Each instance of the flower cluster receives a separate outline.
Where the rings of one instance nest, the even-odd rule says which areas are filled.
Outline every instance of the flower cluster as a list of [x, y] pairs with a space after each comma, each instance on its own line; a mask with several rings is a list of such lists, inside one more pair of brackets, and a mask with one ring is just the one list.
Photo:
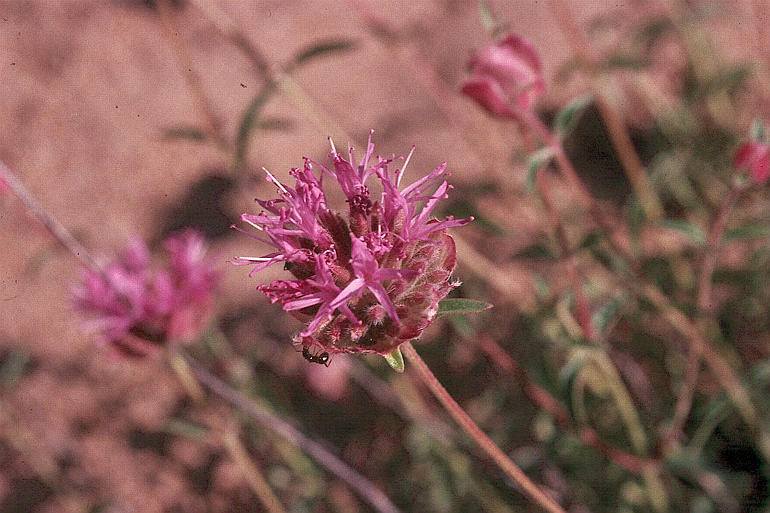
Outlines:
[[[436, 315], [439, 301], [458, 284], [449, 280], [456, 263], [454, 240], [445, 232], [447, 228], [463, 225], [473, 219], [433, 218], [432, 213], [451, 188], [446, 180], [445, 163], [425, 176], [402, 189], [401, 182], [412, 154], [408, 155], [399, 169], [390, 170], [395, 159], [373, 158], [374, 150], [370, 134], [366, 152], [357, 164], [351, 147], [348, 161], [331, 146], [332, 165], [328, 167], [306, 158], [302, 169], [292, 169], [294, 188], [283, 185], [269, 171], [266, 178], [278, 188], [279, 198], [266, 201], [257, 200], [263, 209], [258, 215], [243, 214], [241, 219], [260, 232], [248, 235], [274, 248], [269, 254], [258, 257], [238, 257], [234, 263], [255, 266], [250, 275], [280, 261], [295, 279], [279, 280], [257, 287], [273, 302], [280, 302], [283, 308], [308, 324], [295, 340], [306, 348], [316, 347], [332, 353], [376, 352], [385, 355], [403, 342], [419, 337]], [[324, 177], [337, 183], [348, 200], [347, 220], [329, 207], [324, 189]], [[379, 200], [374, 199], [367, 183], [370, 178], [378, 180], [382, 190]]]
[[463, 85], [461, 89], [462, 93], [470, 97], [492, 114], [501, 117], [517, 117], [522, 113], [531, 111], [535, 102], [545, 91], [545, 82], [543, 78], [540, 58], [534, 47], [525, 39], [517, 35], [509, 34], [496, 44], [488, 45], [472, 57], [469, 63], [472, 75]]
[[81, 284], [72, 291], [76, 310], [87, 319], [83, 324], [84, 330], [97, 333], [98, 341], [125, 356], [145, 356], [157, 352], [168, 343], [186, 340], [196, 335], [207, 322], [211, 309], [211, 298], [219, 277], [210, 262], [205, 259], [205, 243], [201, 234], [193, 230], [187, 230], [167, 238], [163, 244], [168, 256], [167, 268], [152, 270], [150, 264], [150, 253], [144, 241], [137, 239], [127, 246], [118, 258], [110, 262], [101, 270], [87, 269]]

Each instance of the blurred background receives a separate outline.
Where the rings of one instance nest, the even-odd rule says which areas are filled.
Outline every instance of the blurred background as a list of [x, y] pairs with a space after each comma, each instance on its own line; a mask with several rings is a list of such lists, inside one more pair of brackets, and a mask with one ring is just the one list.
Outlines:
[[[542, 55], [548, 92], [537, 108], [547, 121], [572, 99], [598, 89], [619, 112], [673, 222], [639, 235], [640, 270], [685, 307], [695, 271], [694, 226], [704, 227], [729, 178], [732, 153], [754, 118], [767, 112], [767, 2], [757, 1], [502, 2], [436, 1], [0, 0], [0, 155], [36, 197], [96, 255], [111, 257], [135, 235], [155, 246], [173, 231], [190, 225], [204, 232], [224, 278], [211, 327], [191, 350], [232, 383], [328, 446], [385, 492], [404, 512], [536, 511], [469, 442], [410, 373], [395, 375], [380, 358], [337, 355], [329, 367], [308, 364], [289, 342], [301, 325], [256, 291], [256, 285], [284, 275], [279, 265], [249, 279], [247, 269], [228, 265], [232, 256], [262, 254], [263, 248], [230, 228], [242, 212], [258, 212], [254, 199], [274, 196], [260, 167], [285, 180], [304, 155], [324, 162], [330, 134], [338, 145], [362, 148], [371, 127], [379, 155], [404, 155], [416, 144], [409, 182], [446, 160], [455, 186], [443, 214], [478, 218], [457, 233], [461, 295], [496, 304], [491, 312], [433, 323], [418, 347], [440, 379], [487, 433], [570, 511], [768, 511], [767, 464], [709, 376], [700, 381], [685, 439], [700, 437], [697, 450], [662, 453], [654, 442], [627, 467], [582, 439], [576, 425], [588, 422], [609, 445], [632, 453], [619, 415], [595, 386], [572, 427], [563, 425], [524, 393], [530, 378], [570, 409], [575, 404], [569, 373], [570, 321], [559, 308], [570, 301], [538, 199], [527, 188], [527, 156], [535, 142], [514, 124], [493, 119], [457, 91], [467, 75], [467, 58], [507, 28], [529, 39]], [[265, 512], [220, 436], [234, 431], [288, 512], [371, 511], [348, 487], [290, 444], [213, 399], [196, 403], [164, 359], [122, 360], [109, 357], [81, 332], [68, 297], [80, 274], [79, 265], [9, 191], [0, 202], [0, 513]], [[645, 309], [596, 277], [587, 286], [608, 357], [619, 372], [651, 441], [670, 416], [684, 369], [684, 346]], [[720, 325], [735, 368], [755, 370], [762, 396], [768, 352], [766, 278], [766, 232], [759, 230], [745, 246], [729, 246], [723, 256]], [[588, 104], [564, 145], [594, 194], [620, 219], [634, 219], [639, 210], [596, 108]], [[768, 219], [765, 194], [757, 191], [736, 215], [737, 223]], [[554, 174], [551, 184], [568, 224], [577, 212], [569, 189]], [[580, 28], [596, 61], [589, 70], [582, 60], [571, 26]], [[577, 241], [586, 234], [577, 222], [571, 232]]]

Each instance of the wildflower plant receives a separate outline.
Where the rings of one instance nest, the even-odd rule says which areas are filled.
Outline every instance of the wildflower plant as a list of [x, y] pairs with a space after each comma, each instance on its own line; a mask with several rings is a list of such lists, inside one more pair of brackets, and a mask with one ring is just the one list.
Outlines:
[[212, 264], [205, 256], [205, 242], [202, 235], [196, 231], [189, 229], [169, 237], [163, 243], [168, 259], [166, 268], [152, 269], [149, 249], [144, 241], [137, 238], [128, 245], [119, 256], [100, 269], [89, 267], [84, 270], [82, 282], [73, 289], [73, 300], [76, 311], [87, 319], [83, 323], [84, 331], [95, 333], [98, 342], [125, 356], [146, 356], [158, 352], [168, 343], [191, 340], [205, 326], [211, 313], [212, 296], [219, 278]]
[[[307, 324], [294, 340], [306, 348], [315, 347], [331, 353], [351, 353], [372, 352], [387, 355], [403, 343], [418, 337], [437, 315], [440, 301], [460, 283], [451, 278], [456, 262], [455, 244], [447, 229], [464, 225], [473, 219], [435, 218], [434, 213], [440, 201], [446, 198], [452, 186], [447, 183], [446, 163], [440, 165], [425, 176], [406, 186], [402, 182], [414, 149], [405, 157], [387, 159], [375, 156], [370, 133], [366, 151], [357, 163], [352, 147], [347, 160], [332, 146], [329, 167], [305, 157], [303, 167], [290, 171], [295, 183], [293, 188], [283, 184], [268, 171], [266, 179], [278, 188], [279, 198], [258, 201], [263, 210], [258, 214], [242, 214], [242, 220], [258, 231], [247, 235], [272, 247], [273, 251], [261, 257], [236, 257], [235, 264], [254, 265], [251, 275], [273, 264], [282, 263], [294, 279], [280, 279], [258, 287], [269, 299]], [[347, 219], [328, 205], [324, 182], [334, 182], [344, 193], [348, 207]], [[380, 182], [381, 194], [378, 200], [370, 190], [369, 182]]]

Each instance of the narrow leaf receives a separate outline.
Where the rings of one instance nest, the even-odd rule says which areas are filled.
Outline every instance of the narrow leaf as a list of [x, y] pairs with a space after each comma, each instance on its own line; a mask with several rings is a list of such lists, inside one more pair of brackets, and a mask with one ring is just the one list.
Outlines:
[[296, 55], [292, 62], [291, 69], [295, 68], [311, 60], [316, 57], [323, 56], [328, 54], [341, 52], [350, 50], [355, 47], [355, 42], [351, 40], [339, 39], [319, 42], [307, 47]]
[[720, 70], [700, 84], [697, 93], [703, 96], [708, 96], [725, 91], [730, 93], [735, 91], [743, 85], [752, 72], [752, 65], [737, 65]]
[[479, 313], [493, 307], [493, 305], [483, 301], [459, 298], [455, 298], [451, 299], [445, 299], [439, 302], [439, 308], [436, 317], [451, 315], [461, 315]]
[[686, 235], [691, 241], [697, 245], [701, 245], [705, 243], [705, 234], [701, 228], [683, 219], [667, 219], [661, 222], [661, 227], [681, 232]]
[[202, 440], [207, 434], [208, 430], [205, 426], [182, 419], [176, 418], [170, 418], [165, 426], [165, 430], [167, 433], [197, 440]]
[[753, 121], [750, 133], [752, 139], [759, 142], [766, 142], [765, 124], [763, 118], [758, 118]]
[[627, 69], [638, 70], [644, 68], [646, 64], [644, 60], [632, 55], [617, 54], [609, 56], [602, 66], [605, 69]]
[[724, 237], [726, 241], [746, 240], [747, 239], [765, 238], [770, 237], [770, 226], [766, 223], [754, 223], [746, 225], [734, 229], [727, 232]]
[[241, 170], [247, 156], [251, 133], [258, 125], [258, 119], [260, 111], [274, 91], [274, 84], [268, 84], [263, 90], [254, 97], [242, 115], [237, 134], [234, 161], [234, 167], [237, 172]]
[[199, 142], [206, 140], [207, 136], [204, 130], [198, 127], [192, 126], [177, 126], [173, 127], [168, 127], [163, 129], [162, 134], [163, 139], [168, 140], [173, 140], [182, 139]]
[[562, 137], [566, 136], [574, 127], [579, 120], [584, 111], [593, 101], [593, 97], [590, 95], [586, 95], [577, 98], [572, 101], [559, 112], [555, 120], [555, 128], [558, 134]]
[[553, 153], [551, 149], [547, 147], [544, 147], [532, 153], [528, 159], [528, 173], [526, 183], [527, 191], [531, 192], [534, 188], [535, 179], [538, 171], [544, 166], [548, 164], [553, 157]]
[[573, 100], [558, 113], [555, 120], [555, 129], [563, 138], [575, 125], [580, 118], [585, 108], [591, 104], [593, 100], [592, 95], [584, 95]]
[[31, 358], [30, 354], [23, 350], [19, 349], [12, 349], [7, 355], [2, 363], [0, 363], [0, 384], [9, 387], [16, 385], [21, 378], [30, 363]]
[[388, 354], [383, 356], [389, 366], [397, 372], [402, 373], [404, 370], [404, 361], [403, 356], [399, 348], [395, 348], [392, 352]]

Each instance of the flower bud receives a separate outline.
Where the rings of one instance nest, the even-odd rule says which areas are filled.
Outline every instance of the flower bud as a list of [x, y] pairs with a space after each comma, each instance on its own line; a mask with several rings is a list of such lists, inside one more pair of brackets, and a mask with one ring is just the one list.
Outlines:
[[503, 117], [518, 117], [521, 113], [533, 110], [534, 104], [545, 91], [545, 84], [542, 74], [542, 67], [539, 55], [531, 44], [523, 38], [514, 34], [509, 34], [497, 43], [486, 46], [470, 59], [471, 76], [463, 85], [460, 91], [474, 100], [493, 115]]
[[753, 183], [760, 185], [766, 183], [770, 175], [770, 147], [767, 143], [758, 141], [751, 141], [742, 145], [736, 153], [733, 164], [736, 171], [747, 171]]

